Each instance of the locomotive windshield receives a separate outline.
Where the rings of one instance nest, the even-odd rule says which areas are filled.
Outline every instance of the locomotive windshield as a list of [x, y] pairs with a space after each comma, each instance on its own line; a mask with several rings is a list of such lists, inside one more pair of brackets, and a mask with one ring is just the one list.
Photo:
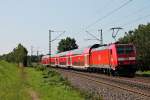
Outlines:
[[117, 53], [120, 54], [130, 54], [134, 52], [134, 49], [132, 45], [118, 45], [117, 48]]

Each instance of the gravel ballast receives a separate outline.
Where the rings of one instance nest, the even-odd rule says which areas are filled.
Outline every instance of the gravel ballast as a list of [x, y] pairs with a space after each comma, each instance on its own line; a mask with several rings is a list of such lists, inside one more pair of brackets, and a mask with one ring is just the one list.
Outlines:
[[67, 79], [71, 84], [73, 87], [77, 88], [82, 91], [87, 92], [91, 94], [95, 95], [105, 100], [150, 100], [150, 98], [144, 96], [138, 95], [134, 93], [129, 92], [125, 90], [123, 90], [116, 88], [103, 84], [97, 83], [94, 81], [92, 81], [88, 79], [81, 77], [79, 76], [81, 75], [78, 75], [74, 73], [73, 73], [70, 71], [63, 69], [56, 69], [56, 71], [60, 73], [64, 78], [68, 78]]

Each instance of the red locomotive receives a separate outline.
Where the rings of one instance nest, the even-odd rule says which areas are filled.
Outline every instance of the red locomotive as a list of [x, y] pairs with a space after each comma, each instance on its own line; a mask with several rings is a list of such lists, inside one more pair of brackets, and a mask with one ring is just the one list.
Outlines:
[[120, 75], [125, 75], [132, 76], [135, 74], [136, 68], [136, 52], [134, 46], [131, 44], [123, 44], [115, 43], [113, 44], [105, 45], [101, 45], [97, 44], [87, 47], [88, 48], [77, 49], [65, 52], [59, 53], [56, 55], [52, 55], [51, 58], [47, 55], [42, 57], [42, 61], [41, 61], [43, 65], [47, 65], [56, 66], [69, 68], [80, 69], [84, 69], [92, 71], [93, 70], [99, 70], [104, 72], [105, 73], [110, 73], [113, 75], [119, 74]]

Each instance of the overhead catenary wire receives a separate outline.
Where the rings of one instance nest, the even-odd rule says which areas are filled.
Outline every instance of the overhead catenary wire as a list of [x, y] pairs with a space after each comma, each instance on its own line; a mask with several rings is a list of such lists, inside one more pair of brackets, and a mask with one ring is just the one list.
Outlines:
[[[100, 18], [86, 27], [85, 29], [87, 29], [93, 26], [97, 23], [108, 17], [114, 13], [118, 11], [122, 8], [129, 4], [131, 1], [134, 1], [132, 0], [128, 0], [128, 1], [124, 3], [120, 6], [113, 10], [109, 12], [105, 15]], [[89, 35], [95, 38], [97, 39], [95, 40], [100, 40], [98, 39], [97, 38], [97, 37], [87, 31], [86, 31]]]
[[127, 5], [132, 1], [134, 0], [128, 0], [128, 1], [124, 3], [120, 6], [113, 10], [109, 12], [105, 15], [98, 19], [94, 22], [90, 24], [86, 27], [84, 28], [87, 29], [91, 27], [97, 23], [108, 17], [119, 10]]
[[56, 40], [60, 37], [66, 32], [64, 31], [52, 40], [50, 41], [52, 42]]
[[94, 38], [96, 39], [94, 40], [99, 40], [100, 42], [100, 39], [99, 39], [94, 35], [87, 31], [86, 30], [87, 34], [88, 34]]
[[[122, 25], [120, 25], [120, 27], [124, 27], [130, 25], [130, 24], [141, 20], [147, 17], [150, 17], [150, 14], [143, 16], [136, 19], [132, 21], [126, 23]], [[110, 31], [110, 29], [106, 30], [105, 29], [105, 33], [107, 31]]]
[[[147, 15], [139, 17], [140, 18], [135, 19], [121, 25], [117, 25], [120, 27], [124, 27], [130, 25], [130, 24], [141, 20], [145, 18], [150, 16], [150, 14], [147, 14]], [[142, 8], [141, 8], [134, 12], [134, 16], [136, 11], [138, 14], [138, 12], [143, 10], [147, 7], [149, 6], [147, 6]], [[105, 33], [107, 31], [110, 31], [110, 29], [106, 30], [105, 29]], [[132, 12], [132, 14], [133, 14], [133, 13]], [[126, 15], [126, 17], [127, 17], [127, 16]]]
[[[147, 5], [147, 6], [140, 8], [139, 9], [135, 11], [130, 13], [130, 14], [123, 16], [123, 18], [126, 18], [132, 15], [136, 15], [136, 14], [140, 13], [150, 6], [150, 5]], [[119, 22], [121, 21], [117, 19], [115, 20], [114, 20], [110, 23], [113, 23], [117, 21], [118, 22]], [[106, 23], [102, 26], [105, 26], [109, 24]], [[122, 19], [121, 18], [121, 20], [122, 20]]]
[[89, 28], [91, 27], [100, 21], [101, 21], [106, 18], [108, 17], [119, 10], [127, 5], [132, 1], [134, 0], [128, 0], [128, 1], [124, 3], [120, 6], [113, 10], [109, 12], [105, 15], [100, 18], [94, 22], [90, 24], [84, 28], [83, 28], [78, 32], [75, 34], [79, 34], [80, 32], [85, 31]]
[[120, 27], [124, 27], [127, 26], [132, 23], [139, 21], [147, 17], [150, 17], [150, 14], [143, 16], [136, 19], [127, 23], [124, 24]]

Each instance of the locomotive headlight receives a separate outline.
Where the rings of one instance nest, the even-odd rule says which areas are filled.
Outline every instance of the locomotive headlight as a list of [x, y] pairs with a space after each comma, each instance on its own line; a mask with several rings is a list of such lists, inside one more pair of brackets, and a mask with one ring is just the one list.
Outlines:
[[129, 60], [135, 60], [135, 57], [129, 57]]
[[129, 60], [135, 60], [135, 57], [128, 57], [126, 58], [118, 58], [118, 61], [122, 61]]
[[118, 62], [119, 61], [129, 60], [127, 58], [118, 58]]

